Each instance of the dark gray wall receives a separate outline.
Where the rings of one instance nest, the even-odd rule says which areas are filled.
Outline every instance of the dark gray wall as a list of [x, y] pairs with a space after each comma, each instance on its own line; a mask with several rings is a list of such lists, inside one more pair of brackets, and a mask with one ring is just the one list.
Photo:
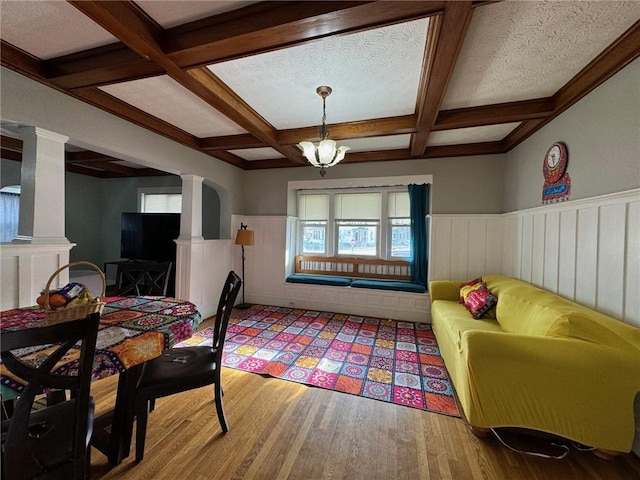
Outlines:
[[[70, 173], [65, 176], [66, 203], [65, 222], [66, 236], [69, 241], [78, 244], [70, 251], [70, 261], [85, 260], [93, 262], [102, 268], [104, 262], [120, 260], [121, 212], [138, 212], [138, 189], [146, 187], [181, 187], [182, 182], [180, 177], [172, 175], [153, 177], [102, 179]], [[220, 199], [216, 190], [207, 185], [203, 185], [203, 216], [202, 223], [204, 239], [220, 239]], [[20, 184], [20, 162], [2, 159], [0, 174], [0, 187]]]

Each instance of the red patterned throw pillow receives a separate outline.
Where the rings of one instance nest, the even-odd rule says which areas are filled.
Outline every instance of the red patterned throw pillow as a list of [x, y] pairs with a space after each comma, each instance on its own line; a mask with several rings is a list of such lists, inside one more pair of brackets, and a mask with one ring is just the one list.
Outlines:
[[480, 319], [497, 304], [497, 298], [488, 288], [485, 282], [481, 281], [461, 286], [460, 291], [460, 297], [463, 303], [469, 311], [474, 319]]
[[481, 277], [478, 277], [468, 282], [461, 284], [459, 288], [460, 292], [459, 303], [463, 304], [465, 303], [465, 299], [463, 295], [463, 290], [467, 292], [467, 287], [472, 287], [477, 285], [483, 283]]

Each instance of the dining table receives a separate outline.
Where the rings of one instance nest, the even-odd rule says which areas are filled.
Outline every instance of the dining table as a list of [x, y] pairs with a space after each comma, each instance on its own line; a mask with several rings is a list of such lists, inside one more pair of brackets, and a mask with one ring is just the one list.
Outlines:
[[[91, 441], [92, 445], [103, 453], [113, 465], [119, 464], [129, 455], [135, 414], [135, 389], [145, 361], [158, 357], [163, 351], [182, 341], [191, 337], [203, 319], [195, 304], [191, 302], [171, 297], [143, 296], [116, 296], [105, 298], [98, 333], [92, 373], [92, 382], [114, 375], [119, 375], [116, 397], [114, 408], [94, 420], [94, 429]], [[48, 324], [45, 312], [38, 306], [29, 306], [0, 312], [0, 342], [2, 331], [42, 327]], [[3, 402], [18, 397], [25, 387], [24, 383], [0, 364], [0, 396]], [[77, 365], [77, 359], [72, 355], [61, 361], [56, 368], [62, 371], [74, 369]], [[31, 348], [19, 353], [19, 357], [23, 362], [36, 361], [39, 352]]]

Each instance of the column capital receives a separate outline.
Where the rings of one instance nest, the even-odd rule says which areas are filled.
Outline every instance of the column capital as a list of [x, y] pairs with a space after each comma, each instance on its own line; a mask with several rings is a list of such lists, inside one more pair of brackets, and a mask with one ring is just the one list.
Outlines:
[[180, 176], [184, 183], [184, 181], [188, 181], [196, 183], [201, 183], [204, 181], [204, 177], [192, 174], [184, 174]]
[[43, 137], [63, 143], [65, 143], [69, 140], [68, 136], [63, 135], [44, 129], [40, 127], [26, 126], [22, 126], [17, 130], [23, 135], [34, 135], [38, 137]]

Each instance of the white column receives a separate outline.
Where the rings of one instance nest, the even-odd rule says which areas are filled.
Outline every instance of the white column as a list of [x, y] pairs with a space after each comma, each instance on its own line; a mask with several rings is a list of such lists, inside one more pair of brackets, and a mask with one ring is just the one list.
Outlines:
[[176, 297], [188, 300], [200, 306], [203, 298], [202, 288], [204, 275], [206, 269], [204, 263], [204, 246], [205, 242], [202, 235], [202, 187], [204, 178], [196, 175], [182, 175], [182, 203], [180, 235], [176, 242], [177, 246], [176, 275]]
[[204, 178], [196, 175], [181, 175], [182, 181], [182, 204], [181, 223], [179, 240], [203, 240], [202, 231], [202, 187]]
[[65, 153], [64, 146], [68, 137], [36, 127], [21, 127], [20, 132], [23, 139], [23, 148], [21, 172], [21, 194], [18, 235], [12, 242], [19, 243], [44, 244], [59, 244], [70, 243], [65, 235]]

